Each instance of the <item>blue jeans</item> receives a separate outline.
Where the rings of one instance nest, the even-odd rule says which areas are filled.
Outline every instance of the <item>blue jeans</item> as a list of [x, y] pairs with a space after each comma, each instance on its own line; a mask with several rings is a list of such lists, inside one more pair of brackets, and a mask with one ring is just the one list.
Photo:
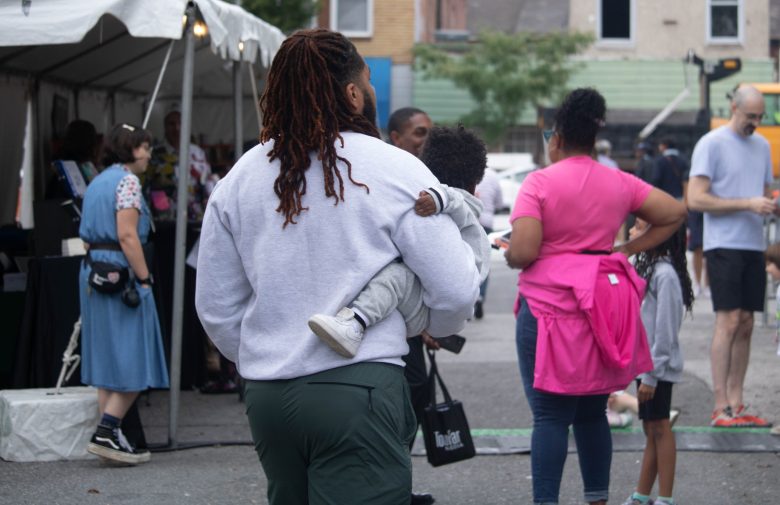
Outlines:
[[569, 396], [546, 393], [533, 389], [537, 334], [537, 322], [524, 299], [517, 319], [516, 336], [519, 363], [526, 396], [533, 414], [534, 423], [532, 437], [531, 452], [534, 504], [557, 505], [562, 474], [567, 455], [569, 426], [573, 425], [573, 429], [584, 487], [585, 502], [608, 500], [609, 479], [612, 451], [611, 435], [605, 412], [608, 395]]

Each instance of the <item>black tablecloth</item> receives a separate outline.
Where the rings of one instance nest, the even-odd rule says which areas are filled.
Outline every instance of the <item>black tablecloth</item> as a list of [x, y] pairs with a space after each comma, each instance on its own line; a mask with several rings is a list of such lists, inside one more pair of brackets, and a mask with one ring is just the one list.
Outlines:
[[[13, 376], [13, 386], [17, 388], [48, 387], [55, 387], [61, 366], [61, 358], [80, 313], [79, 305], [78, 274], [82, 257], [51, 257], [31, 259], [28, 268], [27, 288], [20, 332], [16, 347], [16, 358]], [[74, 375], [68, 385], [80, 385], [78, 373]]]
[[[30, 260], [21, 328], [16, 343], [15, 361], [11, 384], [15, 388], [38, 388], [55, 386], [61, 367], [61, 358], [80, 313], [78, 282], [78, 274], [82, 257], [47, 257]], [[205, 360], [205, 334], [196, 315], [194, 304], [195, 270], [186, 266], [181, 385], [182, 389], [188, 389], [205, 384], [207, 374]], [[156, 281], [154, 288], [167, 359], [170, 367], [170, 337], [173, 284], [173, 257], [175, 230], [173, 223], [158, 223], [156, 233], [153, 238], [155, 246], [155, 258], [152, 268]], [[66, 385], [80, 385], [80, 371], [77, 370]], [[192, 226], [187, 240], [191, 245], [198, 236]]]
[[18, 337], [21, 325], [24, 306], [25, 296], [25, 292], [0, 292], [0, 336], [0, 389], [6, 389], [12, 386], [12, 376], [16, 355], [16, 349]]

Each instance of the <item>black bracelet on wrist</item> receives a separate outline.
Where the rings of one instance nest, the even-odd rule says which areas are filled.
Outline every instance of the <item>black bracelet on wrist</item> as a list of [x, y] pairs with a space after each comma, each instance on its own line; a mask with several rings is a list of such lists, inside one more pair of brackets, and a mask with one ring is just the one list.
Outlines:
[[142, 279], [138, 277], [136, 277], [136, 283], [142, 285], [150, 285], [150, 286], [154, 284], [153, 277], [150, 273], [149, 275], [146, 279]]

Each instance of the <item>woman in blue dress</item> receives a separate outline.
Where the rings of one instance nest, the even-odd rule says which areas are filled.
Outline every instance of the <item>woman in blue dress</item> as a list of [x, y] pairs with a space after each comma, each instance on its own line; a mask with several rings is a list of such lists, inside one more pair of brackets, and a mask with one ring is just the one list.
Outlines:
[[167, 388], [169, 383], [159, 323], [151, 288], [153, 281], [141, 247], [147, 241], [152, 223], [149, 209], [143, 197], [138, 176], [146, 170], [151, 154], [149, 133], [139, 127], [122, 124], [114, 127], [109, 134], [106, 145], [107, 155], [112, 164], [93, 180], [87, 188], [83, 204], [80, 236], [87, 246], [91, 262], [105, 262], [129, 268], [135, 280], [141, 304], [136, 307], [125, 305], [120, 294], [107, 294], [96, 291], [87, 283], [91, 267], [86, 260], [82, 263], [79, 282], [82, 323], [82, 350], [81, 381], [97, 388], [101, 419], [87, 450], [103, 458], [126, 464], [138, 464], [149, 460], [149, 451], [138, 451], [127, 441], [121, 430], [121, 420], [140, 392], [149, 388]]

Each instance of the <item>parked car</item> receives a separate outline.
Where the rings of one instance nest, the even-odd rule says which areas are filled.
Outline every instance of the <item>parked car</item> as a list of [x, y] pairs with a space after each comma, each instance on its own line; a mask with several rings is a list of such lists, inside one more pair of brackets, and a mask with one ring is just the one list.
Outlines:
[[502, 194], [502, 199], [504, 203], [504, 208], [499, 210], [502, 212], [510, 212], [514, 204], [522, 183], [526, 176], [536, 169], [535, 165], [529, 166], [522, 166], [503, 170], [497, 173]]
[[505, 153], [487, 153], [487, 166], [496, 172], [501, 188], [504, 207], [496, 210], [498, 212], [510, 212], [522, 183], [527, 174], [536, 169], [531, 153], [517, 152], [509, 152]]

